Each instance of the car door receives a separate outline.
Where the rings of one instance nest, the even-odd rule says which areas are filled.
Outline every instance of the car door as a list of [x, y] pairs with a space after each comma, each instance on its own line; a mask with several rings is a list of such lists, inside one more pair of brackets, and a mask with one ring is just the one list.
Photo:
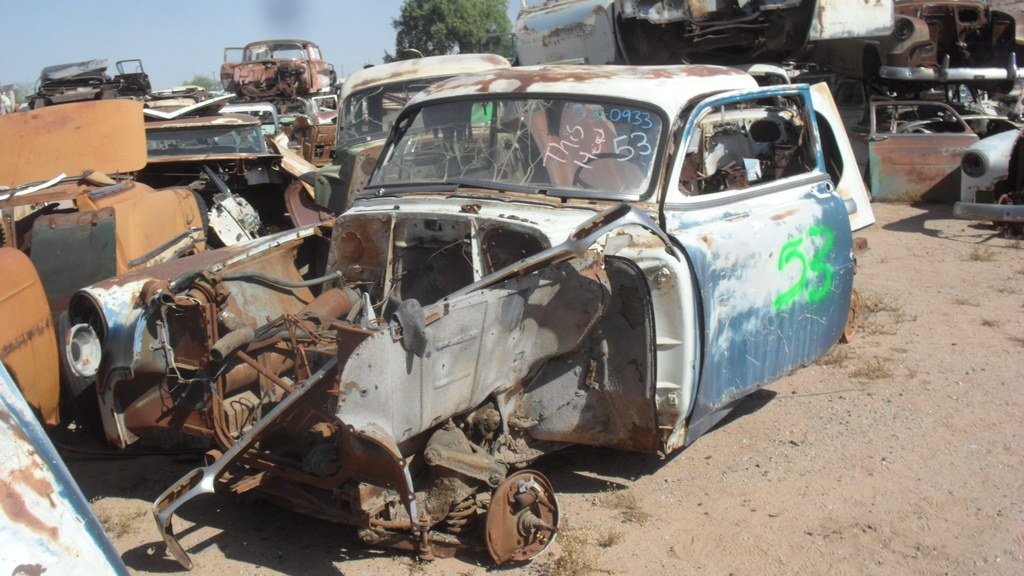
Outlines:
[[690, 264], [700, 319], [695, 339], [701, 343], [698, 387], [689, 402], [687, 445], [722, 418], [740, 398], [824, 354], [838, 341], [847, 317], [853, 278], [852, 238], [847, 208], [828, 177], [818, 139], [809, 86], [799, 86], [728, 93], [707, 99], [681, 120], [685, 127], [663, 202], [665, 231], [683, 248]]
[[871, 128], [868, 140], [868, 159], [870, 186], [875, 199], [915, 202], [919, 201], [952, 203], [959, 198], [959, 169], [962, 156], [968, 147], [979, 139], [953, 109], [944, 103], [911, 101], [873, 101], [870, 107]]

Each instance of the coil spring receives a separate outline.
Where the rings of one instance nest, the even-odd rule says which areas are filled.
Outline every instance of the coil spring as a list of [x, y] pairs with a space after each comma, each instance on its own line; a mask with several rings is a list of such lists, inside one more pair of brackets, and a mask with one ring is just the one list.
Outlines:
[[454, 534], [459, 534], [464, 532], [471, 528], [474, 522], [478, 508], [474, 497], [470, 496], [452, 508], [447, 515], [445, 520], [447, 531]]

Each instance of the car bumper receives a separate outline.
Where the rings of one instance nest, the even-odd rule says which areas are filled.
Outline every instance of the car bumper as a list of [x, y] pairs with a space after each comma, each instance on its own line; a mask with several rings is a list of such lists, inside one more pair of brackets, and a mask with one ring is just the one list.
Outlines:
[[986, 203], [956, 202], [953, 207], [953, 214], [957, 219], [1004, 222], [1024, 223], [1024, 205], [992, 204]]
[[1006, 68], [992, 67], [980, 68], [966, 67], [950, 68], [948, 54], [943, 60], [942, 65], [938, 68], [914, 67], [882, 66], [879, 71], [880, 77], [892, 80], [898, 80], [928, 82], [1012, 81], [1016, 80], [1021, 77], [1017, 66], [1015, 54], [1011, 53]]

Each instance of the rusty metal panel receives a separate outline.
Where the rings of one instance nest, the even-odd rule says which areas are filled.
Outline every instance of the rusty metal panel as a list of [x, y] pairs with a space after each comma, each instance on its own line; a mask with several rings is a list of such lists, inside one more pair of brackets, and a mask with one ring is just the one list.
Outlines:
[[549, 2], [533, 7], [524, 7], [515, 24], [516, 48], [520, 64], [527, 65], [582, 59], [588, 64], [610, 64], [619, 63], [617, 57], [617, 44], [613, 17], [614, 3], [609, 0], [570, 0], [557, 2]]
[[141, 169], [146, 163], [146, 150], [142, 104], [131, 100], [103, 100], [48, 107], [21, 114], [0, 115], [0, 142], [4, 142], [4, 152], [0, 157], [0, 185], [12, 187], [23, 184], [48, 180], [60, 174], [76, 175], [88, 169], [108, 174], [132, 172]]
[[51, 574], [128, 575], [127, 570], [71, 475], [4, 367], [0, 364], [0, 460], [5, 468], [0, 480], [0, 565], [12, 574]]
[[112, 206], [100, 210], [81, 213], [45, 215], [35, 221], [32, 231], [32, 260], [44, 282], [47, 296], [54, 310], [62, 310], [73, 293], [83, 287], [116, 275], [116, 237], [115, 212]]
[[47, 425], [56, 425], [59, 421], [59, 381], [57, 349], [53, 323], [46, 297], [38, 275], [29, 258], [16, 248], [0, 248], [0, 361], [7, 367], [29, 404], [40, 413], [41, 418]]
[[848, 0], [817, 0], [817, 5], [808, 35], [808, 41], [848, 38], [888, 36], [892, 31], [894, 22], [894, 0], [867, 0], [852, 2]]
[[93, 194], [90, 198], [99, 209], [108, 208], [115, 210], [116, 232], [116, 274], [121, 274], [133, 269], [159, 263], [173, 258], [182, 253], [202, 251], [205, 247], [202, 216], [192, 192], [186, 188], [170, 188], [155, 190], [141, 183], [126, 182], [124, 189], [108, 194]]
[[869, 160], [872, 193], [876, 199], [911, 202], [931, 202], [952, 203], [960, 198], [960, 161], [965, 150], [979, 138], [973, 134], [893, 134], [887, 139], [869, 143]]

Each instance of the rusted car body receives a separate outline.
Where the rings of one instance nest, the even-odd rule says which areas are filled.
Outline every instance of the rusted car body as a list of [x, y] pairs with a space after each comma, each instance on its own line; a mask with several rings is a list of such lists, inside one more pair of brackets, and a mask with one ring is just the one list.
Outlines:
[[999, 93], [1009, 93], [1019, 78], [1018, 63], [1024, 55], [1024, 15], [1017, 11], [992, 9], [984, 0], [895, 0], [895, 23], [889, 32], [876, 38], [847, 39], [822, 42], [816, 45], [811, 59], [853, 78], [877, 80], [904, 92], [918, 92], [923, 85], [963, 83]]
[[55, 329], [44, 289], [40, 279], [31, 261], [23, 252], [11, 247], [0, 247], [0, 318], [4, 319], [0, 325], [0, 361], [17, 383], [24, 383], [20, 390], [27, 402], [39, 415], [39, 420], [48, 425], [59, 424], [59, 367]]
[[63, 574], [128, 575], [127, 569], [53, 445], [18, 389], [4, 362], [0, 364], [0, 460], [5, 467], [0, 483], [3, 504], [0, 508], [0, 567], [13, 575], [38, 574]]
[[874, 221], [859, 174], [826, 88], [797, 85], [762, 88], [743, 71], [712, 66], [504, 68], [447, 79], [418, 93], [400, 113], [369, 183], [350, 209], [332, 223], [303, 228], [101, 282], [75, 294], [69, 313], [94, 327], [94, 342], [103, 352], [96, 380], [107, 438], [122, 446], [160, 427], [213, 438], [210, 462], [171, 487], [153, 505], [170, 552], [185, 566], [192, 565], [170, 528], [177, 508], [221, 482], [237, 494], [251, 491], [304, 513], [357, 527], [364, 542], [415, 550], [422, 558], [485, 546], [497, 563], [528, 560], [545, 549], [556, 535], [559, 513], [553, 488], [540, 472], [517, 469], [569, 445], [582, 444], [664, 454], [684, 448], [722, 419], [743, 396], [829, 351], [848, 327], [854, 268], [853, 229]]
[[[195, 105], [190, 114], [162, 114], [146, 123], [148, 163], [136, 173], [138, 180], [155, 187], [184, 186], [191, 190], [202, 203], [204, 225], [210, 229], [209, 239], [213, 247], [231, 245], [275, 232], [330, 218], [329, 214], [313, 206], [311, 191], [313, 179], [317, 170], [314, 166], [264, 136], [260, 119], [244, 114], [217, 113], [216, 106], [224, 102], [213, 99]], [[148, 109], [147, 114], [159, 114]]]
[[693, 0], [666, 2], [651, 0], [523, 0], [515, 25], [516, 50], [520, 64], [577, 61], [593, 64], [668, 64], [681, 62], [735, 64], [763, 61], [781, 61], [794, 56], [809, 43], [828, 39], [887, 35], [893, 28], [892, 0], [873, 0], [869, 2], [842, 0], [787, 0], [767, 2], [718, 1]]
[[1003, 132], [981, 140], [968, 148], [963, 156], [961, 164], [961, 197], [954, 205], [954, 216], [963, 219], [993, 222], [1008, 233], [1019, 236], [1024, 224], [1024, 148], [1021, 144], [1021, 132], [1017, 130]]
[[[3, 303], [6, 328], [14, 330], [0, 354], [20, 384], [32, 383], [22, 391], [47, 425], [58, 423], [61, 394], [57, 352], [46, 354], [50, 346], [56, 346], [54, 323], [63, 338], [70, 327], [60, 316], [73, 292], [85, 286], [116, 275], [206, 249], [203, 217], [192, 191], [183, 187], [157, 190], [123, 175], [142, 168], [146, 162], [142, 104], [124, 99], [73, 103], [0, 117], [0, 139], [7, 147], [0, 159], [0, 245], [19, 252], [24, 258], [4, 257], [4, 267], [10, 267], [0, 283], [12, 283]], [[45, 295], [41, 302], [30, 298], [29, 279], [41, 277]], [[75, 399], [85, 390], [71, 381], [68, 392]]]
[[405, 60], [368, 68], [352, 73], [342, 85], [334, 154], [333, 159], [319, 170], [315, 190], [316, 203], [339, 213], [350, 207], [355, 196], [366, 184], [391, 126], [398, 113], [409, 99], [430, 84], [460, 74], [510, 66], [506, 58], [488, 54], [460, 54]]
[[336, 94], [329, 94], [282, 101], [278, 103], [281, 115], [281, 121], [285, 132], [289, 137], [289, 146], [297, 150], [300, 156], [315, 166], [320, 167], [328, 163], [334, 155], [336, 136], [336, 126], [338, 114], [338, 98]]
[[111, 178], [106, 175], [128, 174], [146, 165], [142, 104], [122, 99], [71, 104], [0, 117], [0, 139], [6, 143], [6, 152], [0, 159], [0, 184], [10, 188], [0, 190], [0, 245], [14, 246], [29, 254], [43, 281], [53, 312], [60, 313], [73, 291], [91, 283], [135, 269], [205, 249], [202, 220], [194, 195], [185, 187], [158, 190], [127, 177]]
[[935, 202], [951, 204], [960, 196], [960, 164], [963, 153], [979, 139], [959, 114], [947, 103], [927, 101], [869, 101], [866, 122], [853, 127], [850, 137], [865, 179], [875, 199], [908, 202]]
[[42, 71], [36, 87], [36, 92], [29, 97], [28, 101], [30, 109], [72, 102], [118, 98], [131, 98], [140, 99], [148, 95], [151, 89], [150, 81], [142, 66], [141, 59], [125, 60], [116, 62], [117, 73], [112, 79], [106, 72], [109, 62], [103, 58], [83, 62], [64, 64], [45, 67]]
[[[222, 85], [225, 91], [256, 100], [299, 97], [331, 90], [336, 80], [333, 68], [324, 60], [318, 45], [307, 40], [265, 40], [248, 44], [243, 48], [226, 48], [220, 71]], [[229, 61], [231, 54], [241, 50], [241, 61]]]

